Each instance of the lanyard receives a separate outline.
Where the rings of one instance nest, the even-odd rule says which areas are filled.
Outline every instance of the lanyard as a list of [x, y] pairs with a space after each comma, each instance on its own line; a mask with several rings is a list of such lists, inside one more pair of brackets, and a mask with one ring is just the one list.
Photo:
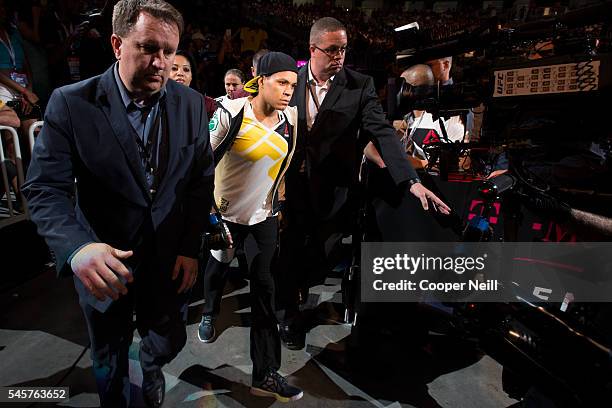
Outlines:
[[420, 127], [426, 113], [427, 112], [423, 112], [419, 118], [418, 124], [417, 122], [415, 125], [416, 119], [416, 117], [413, 121], [413, 126], [410, 127], [410, 131], [407, 137], [408, 140], [412, 140], [412, 138], [416, 130]]
[[5, 30], [5, 32], [8, 42], [6, 41], [0, 36], [0, 41], [7, 51], [12, 64], [14, 70], [16, 70], [17, 69], [16, 64], [16, 57], [14, 49], [11, 42], [9, 34]]
[[309, 90], [314, 103], [316, 107], [317, 113], [319, 112], [320, 108], [320, 104], [316, 95], [315, 89], [314, 91], [312, 82], [308, 81], [307, 86]]
[[[413, 138], [414, 134], [419, 127], [420, 127], [426, 112], [423, 112], [419, 118], [419, 120], [417, 124], [416, 121], [416, 117], [413, 121], [412, 126], [406, 129], [404, 136], [401, 140], [403, 146], [406, 151], [408, 144], [412, 141], [413, 144], [414, 142], [412, 138]], [[415, 156], [415, 152], [413, 150], [413, 156]]]
[[137, 137], [136, 140], [139, 147], [139, 152], [141, 153], [141, 157], [147, 166], [146, 170], [153, 172], [153, 166], [154, 162], [153, 157], [153, 147], [157, 142], [159, 130], [161, 113], [160, 105], [156, 110], [156, 114], [153, 125], [149, 130], [147, 139], [145, 144], [141, 138], [142, 137]]
[[153, 179], [150, 193], [154, 194], [156, 192], [159, 181], [159, 165], [156, 154], [154, 154], [155, 146], [157, 145], [161, 119], [163, 108], [161, 100], [156, 110], [156, 115], [153, 126], [149, 130], [146, 145], [139, 136], [135, 137], [139, 148], [138, 150], [145, 167], [145, 173], [149, 174]]

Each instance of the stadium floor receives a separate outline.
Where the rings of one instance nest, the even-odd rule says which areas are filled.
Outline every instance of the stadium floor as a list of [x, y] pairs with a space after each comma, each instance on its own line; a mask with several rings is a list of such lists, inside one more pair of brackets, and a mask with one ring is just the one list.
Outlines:
[[[289, 376], [289, 382], [304, 388], [304, 396], [298, 403], [282, 404], [271, 399], [251, 396], [249, 392], [251, 366], [248, 343], [249, 332], [248, 281], [235, 279], [228, 285], [222, 304], [222, 312], [216, 324], [218, 337], [214, 343], [204, 344], [198, 341], [196, 333], [199, 321], [202, 302], [201, 296], [195, 296], [189, 310], [187, 345], [174, 361], [164, 368], [166, 380], [166, 407], [262, 407], [291, 406], [324, 408], [409, 407], [496, 408], [513, 406], [517, 401], [507, 398], [501, 387], [501, 366], [468, 343], [430, 332], [427, 347], [410, 351], [403, 347], [390, 348], [385, 341], [362, 349], [363, 361], [386, 362], [353, 370], [345, 352], [350, 326], [335, 322], [340, 308], [339, 282], [330, 279], [326, 284], [314, 288], [306, 306], [316, 323], [308, 335], [306, 349], [299, 351], [282, 350], [282, 373]], [[71, 279], [55, 279], [53, 270], [49, 270], [0, 295], [0, 386], [69, 386], [70, 398], [58, 406], [81, 407], [99, 406], [89, 355], [87, 334]], [[138, 339], [136, 334], [131, 352], [130, 371], [133, 406], [143, 406], [140, 394], [141, 373], [137, 357]], [[194, 293], [202, 293], [201, 288], [196, 286]], [[54, 405], [39, 403], [36, 407]]]

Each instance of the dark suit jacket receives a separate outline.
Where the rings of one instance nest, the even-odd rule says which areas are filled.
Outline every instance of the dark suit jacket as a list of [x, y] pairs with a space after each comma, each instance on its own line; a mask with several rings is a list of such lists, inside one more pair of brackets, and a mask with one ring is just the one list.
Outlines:
[[291, 170], [287, 175], [286, 184], [286, 195], [288, 204], [295, 194], [293, 181], [302, 163], [305, 159], [307, 177], [310, 190], [309, 198], [318, 219], [329, 220], [350, 215], [344, 212], [350, 201], [351, 187], [356, 185], [358, 172], [364, 148], [368, 141], [372, 141], [380, 152], [396, 185], [417, 176], [407, 159], [394, 130], [385, 117], [377, 96], [372, 78], [344, 67], [335, 77], [331, 87], [321, 105], [312, 129], [308, 131], [306, 119], [306, 105], [308, 73], [308, 64], [300, 70], [298, 77], [298, 85], [291, 102], [298, 107], [298, 143]]
[[[128, 119], [111, 67], [102, 75], [71, 85], [56, 89], [51, 96], [44, 119], [45, 123], [35, 145], [32, 160], [23, 190], [27, 198], [32, 219], [56, 256], [58, 272], [71, 272], [67, 260], [76, 249], [88, 242], [102, 242], [123, 250], [135, 250], [135, 259], [153, 256], [164, 265], [172, 265], [177, 254], [197, 258], [200, 245], [200, 238], [212, 200], [214, 169], [212, 152], [209, 141], [207, 118], [202, 95], [170, 80], [167, 84], [166, 105], [169, 134], [169, 149], [167, 169], [153, 200], [149, 193], [135, 138], [135, 133]], [[137, 254], [143, 241], [148, 242], [148, 253]], [[74, 199], [76, 178], [76, 204]]]

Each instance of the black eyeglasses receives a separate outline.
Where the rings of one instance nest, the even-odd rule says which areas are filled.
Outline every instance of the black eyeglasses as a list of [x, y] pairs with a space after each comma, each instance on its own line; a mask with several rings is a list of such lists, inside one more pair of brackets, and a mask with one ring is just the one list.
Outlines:
[[348, 48], [347, 46], [340, 47], [332, 46], [325, 49], [323, 49], [313, 44], [312, 45], [312, 46], [327, 55], [328, 57], [333, 58], [340, 55], [344, 55], [347, 52]]

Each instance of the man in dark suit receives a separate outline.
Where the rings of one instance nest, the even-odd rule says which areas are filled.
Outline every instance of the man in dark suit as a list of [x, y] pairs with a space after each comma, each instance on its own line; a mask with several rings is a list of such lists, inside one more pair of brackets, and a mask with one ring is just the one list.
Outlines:
[[111, 43], [118, 62], [101, 75], [54, 91], [47, 109], [44, 126], [36, 144], [24, 191], [28, 200], [33, 220], [55, 254], [59, 273], [73, 275], [90, 335], [93, 365], [102, 407], [129, 407], [128, 351], [132, 342], [134, 310], [140, 337], [140, 361], [143, 372], [143, 395], [148, 406], [159, 406], [163, 403], [165, 383], [161, 367], [175, 357], [186, 342], [185, 323], [188, 293], [196, 279], [200, 237], [212, 199], [214, 167], [208, 134], [206, 113], [201, 95], [168, 79], [183, 26], [182, 16], [164, 0], [120, 0], [114, 8]]
[[376, 93], [372, 78], [343, 67], [347, 44], [347, 36], [345, 26], [335, 18], [325, 17], [314, 22], [310, 34], [310, 62], [299, 72], [298, 83], [292, 101], [298, 108], [298, 143], [291, 167], [286, 176], [286, 210], [287, 228], [284, 232], [280, 250], [279, 302], [281, 309], [281, 337], [288, 348], [297, 349], [304, 347], [304, 335], [299, 324], [295, 324], [300, 288], [306, 278], [312, 284], [313, 280], [306, 277], [314, 271], [325, 271], [330, 265], [330, 254], [344, 233], [354, 233], [359, 203], [358, 173], [364, 147], [371, 140], [382, 156], [395, 186], [409, 190], [419, 200], [424, 209], [433, 208], [447, 214], [450, 208], [420, 183], [416, 173], [409, 163], [394, 130], [386, 119]]

